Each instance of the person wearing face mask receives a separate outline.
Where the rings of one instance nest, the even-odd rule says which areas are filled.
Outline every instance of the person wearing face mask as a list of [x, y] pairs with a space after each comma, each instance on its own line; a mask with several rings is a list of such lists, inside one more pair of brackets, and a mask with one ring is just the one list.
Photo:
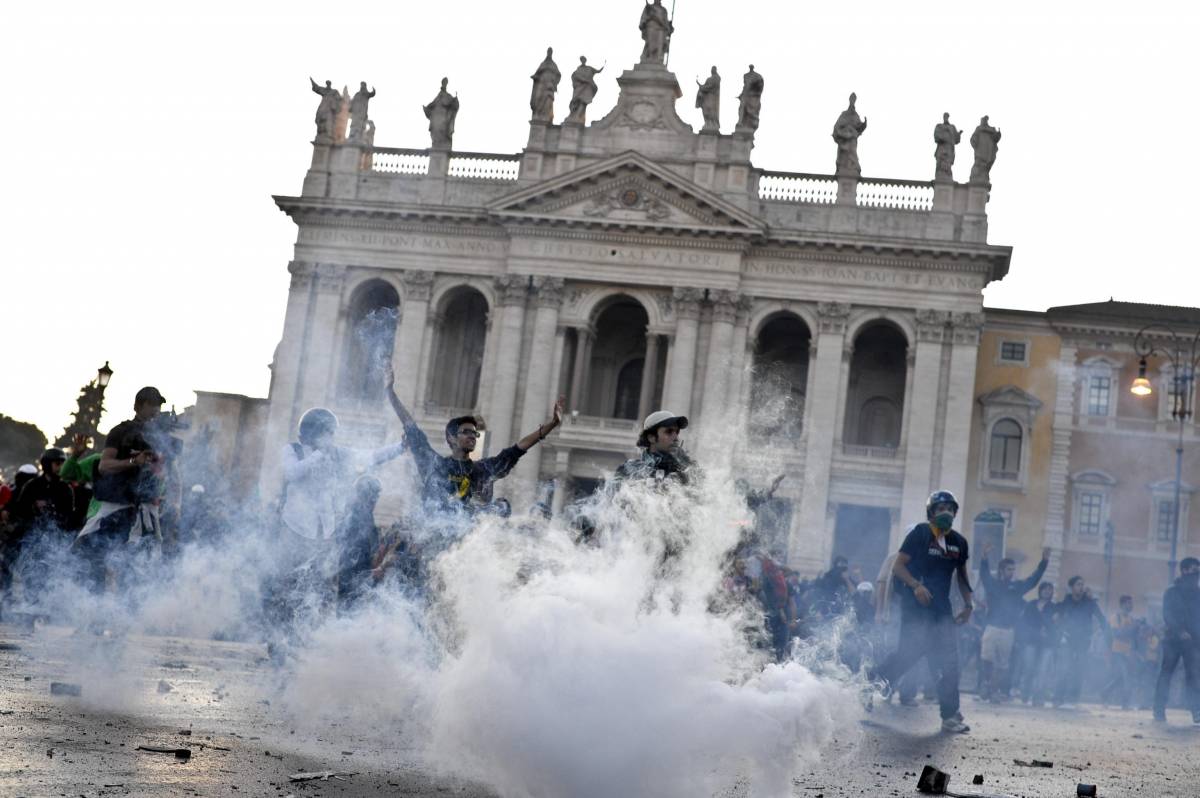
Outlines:
[[[937, 676], [942, 730], [951, 733], [964, 733], [970, 730], [960, 711], [957, 626], [969, 620], [973, 607], [972, 590], [966, 568], [969, 552], [967, 540], [952, 527], [959, 505], [952, 493], [942, 490], [933, 493], [926, 502], [927, 521], [911, 528], [901, 546], [892, 571], [899, 584], [902, 613], [898, 648], [873, 675], [881, 681], [886, 695], [921, 658], [928, 658], [931, 669]], [[953, 613], [950, 594], [956, 580], [965, 606], [956, 617]]]
[[1154, 721], [1166, 722], [1165, 709], [1174, 672], [1181, 659], [1184, 666], [1186, 703], [1191, 710], [1194, 724], [1200, 725], [1200, 666], [1200, 560], [1189, 556], [1180, 562], [1180, 575], [1163, 595], [1163, 618], [1166, 631], [1162, 643], [1162, 661], [1154, 696]]

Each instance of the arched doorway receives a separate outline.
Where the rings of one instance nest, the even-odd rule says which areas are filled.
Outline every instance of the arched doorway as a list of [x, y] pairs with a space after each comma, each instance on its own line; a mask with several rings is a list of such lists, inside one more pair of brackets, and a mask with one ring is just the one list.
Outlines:
[[339, 392], [344, 399], [382, 401], [386, 370], [391, 362], [399, 316], [399, 294], [393, 286], [382, 280], [371, 280], [358, 287], [350, 301], [346, 331], [345, 356]]
[[811, 333], [807, 325], [798, 317], [790, 313], [782, 313], [768, 320], [761, 328], [754, 342], [751, 393], [750, 433], [760, 436], [780, 434], [794, 440], [801, 436], [807, 386]]
[[895, 449], [900, 443], [907, 374], [907, 340], [900, 330], [889, 322], [878, 322], [864, 327], [855, 338], [848, 383], [844, 429], [844, 442], [853, 445], [883, 449]]
[[429, 403], [443, 409], [469, 411], [477, 407], [487, 328], [488, 302], [478, 290], [465, 286], [454, 290], [444, 297], [435, 320], [435, 335], [429, 374], [427, 397]]
[[614, 297], [603, 306], [595, 317], [595, 336], [589, 361], [586, 394], [579, 403], [583, 414], [608, 418], [635, 419], [639, 417], [642, 395], [647, 347], [646, 330], [649, 320], [646, 310], [638, 301], [626, 296]]

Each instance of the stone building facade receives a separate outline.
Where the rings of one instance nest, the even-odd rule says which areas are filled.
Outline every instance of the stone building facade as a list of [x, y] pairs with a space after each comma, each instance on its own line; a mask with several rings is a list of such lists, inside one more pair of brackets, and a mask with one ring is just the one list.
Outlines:
[[[777, 547], [801, 571], [816, 572], [838, 550], [870, 567], [880, 562], [908, 524], [923, 518], [925, 497], [936, 486], [967, 494], [976, 421], [983, 287], [1007, 274], [1011, 248], [987, 243], [987, 170], [972, 182], [870, 179], [846, 168], [834, 176], [767, 171], [751, 161], [757, 117], [729, 133], [695, 129], [678, 114], [679, 83], [653, 54], [620, 75], [613, 109], [594, 122], [531, 120], [527, 147], [519, 154], [461, 153], [445, 147], [400, 149], [375, 146], [370, 136], [319, 135], [300, 195], [274, 198], [297, 226], [286, 315], [267, 401], [236, 412], [240, 447], [262, 453], [245, 461], [266, 498], [278, 482], [278, 454], [306, 408], [326, 405], [338, 414], [348, 441], [377, 442], [398, 430], [382, 395], [381, 359], [393, 363], [398, 392], [436, 443], [448, 416], [478, 410], [488, 422], [484, 449], [494, 452], [544, 420], [556, 394], [567, 395], [569, 419], [500, 486], [518, 506], [552, 483], [554, 507], [593, 487], [633, 452], [638, 420], [660, 406], [693, 418], [686, 438], [702, 457], [732, 457], [753, 482], [787, 471], [772, 512]], [[197, 424], [230, 424], [227, 396], [203, 394], [194, 414]]]

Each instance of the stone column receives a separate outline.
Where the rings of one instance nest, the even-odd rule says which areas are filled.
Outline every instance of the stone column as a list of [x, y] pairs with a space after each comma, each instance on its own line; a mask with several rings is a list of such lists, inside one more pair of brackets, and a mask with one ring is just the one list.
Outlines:
[[916, 312], [917, 342], [913, 374], [913, 389], [911, 397], [906, 398], [906, 421], [907, 433], [900, 527], [904, 529], [925, 519], [925, 503], [929, 495], [937, 487], [932, 484], [932, 464], [943, 341], [947, 331], [949, 313], [933, 310], [920, 310]]
[[654, 411], [650, 408], [653, 397], [657, 371], [659, 335], [651, 333], [648, 328], [646, 335], [646, 348], [637, 416], [639, 422]]
[[960, 529], [968, 529], [968, 514], [972, 517], [979, 509], [966, 506], [966, 476], [968, 469], [968, 452], [971, 435], [971, 421], [975, 395], [975, 376], [980, 332], [983, 325], [982, 314], [973, 312], [955, 313], [952, 318], [952, 344], [942, 452], [941, 474], [939, 487], [951, 491], [963, 504], [959, 518]]
[[487, 455], [491, 455], [512, 444], [512, 428], [522, 341], [526, 299], [528, 294], [529, 277], [522, 275], [507, 274], [496, 277], [497, 291], [501, 313], [499, 334], [490, 402], [484, 413], [488, 426]]
[[560, 448], [555, 451], [555, 488], [551, 503], [552, 515], [558, 516], [563, 509], [570, 487], [569, 467], [570, 449]]
[[305, 335], [315, 273], [315, 264], [294, 260], [288, 267], [291, 278], [283, 331], [273, 359], [267, 426], [264, 436], [263, 462], [259, 480], [263, 500], [271, 501], [277, 498], [281, 485], [279, 474], [281, 449], [286, 442], [293, 439], [292, 425], [298, 413], [297, 404], [305, 354]]
[[734, 332], [739, 297], [736, 293], [726, 290], [711, 291], [710, 298], [712, 305], [712, 323], [704, 381], [702, 404], [703, 426], [711, 437], [711, 432], [734, 420], [727, 415], [730, 408], [727, 397]]
[[326, 404], [333, 391], [333, 362], [335, 355], [335, 347], [342, 342], [336, 340], [334, 333], [342, 307], [342, 290], [344, 283], [345, 267], [340, 264], [317, 264], [315, 292], [310, 324], [307, 332], [302, 384], [300, 390], [302, 409]]
[[815, 369], [817, 376], [807, 400], [807, 420], [809, 424], [805, 457], [805, 466], [798, 521], [793, 527], [793, 534], [789, 542], [789, 564], [804, 571], [815, 572], [825, 567], [824, 551], [828, 546], [825, 537], [827, 505], [835, 436], [834, 432], [839, 390], [838, 381], [850, 305], [820, 302], [817, 307], [819, 326], [816, 348], [816, 363], [810, 363], [810, 369]]
[[590, 368], [591, 352], [595, 334], [590, 326], [576, 327], [575, 354], [568, 407], [570, 412], [576, 412], [583, 414], [586, 389]]
[[[533, 334], [523, 398], [520, 425], [514, 435], [525, 435], [549, 418], [551, 406], [545, 403], [544, 398], [550, 392], [553, 370], [555, 335], [563, 294], [563, 279], [552, 277], [533, 277], [535, 308]], [[508, 493], [514, 502], [524, 506], [532, 503], [540, 469], [541, 451], [535, 447], [520, 461], [509, 479], [512, 484]]]
[[679, 415], [689, 414], [694, 377], [700, 308], [700, 302], [703, 297], [703, 289], [675, 287], [673, 295], [673, 302], [676, 318], [676, 328], [664, 393], [663, 408]]
[[[563, 361], [565, 357], [565, 327], [559, 326], [555, 330], [554, 355], [547, 399], [548, 407], [557, 400], [558, 396], [563, 393], [562, 378]], [[570, 413], [568, 408], [566, 412]]]
[[1075, 341], [1064, 339], [1061, 345], [1057, 367], [1057, 379], [1052, 428], [1052, 442], [1047, 495], [1047, 516], [1043, 545], [1052, 549], [1051, 559], [1045, 578], [1050, 581], [1057, 581], [1066, 539], [1066, 512], [1070, 488], [1069, 484], [1072, 432], [1074, 422], [1077, 345]]
[[396, 393], [400, 399], [411, 412], [416, 412], [417, 387], [422, 353], [425, 345], [425, 337], [433, 277], [433, 272], [419, 270], [404, 272], [401, 279], [404, 287], [404, 298], [392, 356]]
[[725, 395], [725, 402], [737, 408], [736, 424], [740, 428], [744, 425], [747, 408], [742, 400], [743, 392], [743, 385], [747, 380], [749, 316], [752, 305], [752, 298], [743, 295], [737, 301], [732, 344], [731, 349], [730, 378]]

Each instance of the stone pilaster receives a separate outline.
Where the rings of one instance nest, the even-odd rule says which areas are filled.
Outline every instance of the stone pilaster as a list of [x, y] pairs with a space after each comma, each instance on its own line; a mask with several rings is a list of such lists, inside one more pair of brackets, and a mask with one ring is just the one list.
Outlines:
[[342, 291], [345, 281], [345, 266], [338, 264], [321, 263], [316, 266], [314, 299], [310, 321], [306, 336], [305, 359], [301, 390], [302, 404], [308, 407], [326, 404], [333, 391], [335, 347], [341, 342], [335, 340], [334, 334], [342, 308]]
[[953, 314], [951, 321], [952, 344], [942, 449], [941, 477], [938, 487], [950, 490], [964, 503], [959, 520], [960, 528], [967, 528], [967, 516], [973, 516], [979, 509], [965, 506], [969, 443], [971, 438], [971, 420], [974, 406], [975, 376], [980, 332], [983, 325], [983, 314], [972, 312]]
[[595, 331], [589, 326], [576, 327], [575, 346], [575, 355], [571, 380], [568, 407], [569, 411], [583, 413], [585, 406], [586, 392], [590, 369], [591, 353], [595, 337]]
[[943, 344], [950, 318], [947, 312], [932, 310], [919, 310], [916, 314], [917, 340], [912, 379], [913, 390], [910, 396], [906, 397], [905, 425], [906, 429], [905, 468], [902, 494], [900, 527], [904, 529], [925, 519], [924, 506], [929, 494], [936, 487], [932, 485], [933, 448]]
[[736, 409], [735, 425], [739, 429], [743, 429], [745, 424], [747, 408], [743, 398], [744, 386], [750, 381], [747, 373], [749, 318], [753, 302], [752, 297], [742, 296], [737, 301], [732, 344], [731, 349], [730, 378], [725, 395], [725, 401]]
[[512, 444], [512, 431], [526, 302], [529, 289], [529, 277], [522, 275], [506, 274], [495, 278], [501, 317], [490, 404], [483, 412], [488, 425], [487, 452], [489, 456]]
[[[555, 335], [563, 296], [563, 279], [552, 277], [534, 277], [533, 282], [534, 302], [535, 308], [533, 333], [526, 382], [524, 386], [521, 419], [516, 435], [525, 435], [549, 418], [551, 407], [543, 399], [549, 393], [553, 375]], [[509, 495], [521, 506], [531, 504], [539, 473], [541, 450], [535, 449], [519, 462], [510, 479], [512, 483]]]
[[1046, 527], [1044, 533], [1044, 546], [1052, 549], [1051, 559], [1045, 578], [1050, 581], [1057, 581], [1067, 534], [1066, 525], [1066, 510], [1069, 497], [1069, 484], [1072, 429], [1074, 422], [1077, 348], [1074, 342], [1064, 340], [1060, 349], [1057, 372], [1057, 380], [1052, 431], [1052, 446], [1048, 482]]
[[424, 349], [429, 307], [434, 276], [432, 272], [421, 270], [404, 271], [401, 279], [405, 291], [392, 359], [395, 376], [395, 387], [398, 396], [411, 412], [415, 412], [421, 355]]
[[683, 287], [675, 287], [673, 294], [673, 303], [676, 319], [676, 327], [664, 393], [663, 408], [680, 415], [685, 415], [689, 413], [695, 371], [700, 305], [703, 295], [703, 289]]
[[288, 267], [291, 277], [282, 336], [275, 353], [272, 369], [270, 400], [260, 480], [264, 500], [274, 500], [281, 485], [279, 475], [281, 447], [292, 437], [292, 426], [298, 413], [297, 405], [300, 382], [303, 378], [304, 348], [305, 333], [314, 280], [315, 264], [302, 261], [292, 261]]
[[659, 352], [659, 336], [647, 330], [646, 335], [646, 348], [639, 399], [638, 412], [638, 421], [642, 420], [653, 411], [650, 406], [653, 400]]
[[730, 365], [739, 297], [736, 293], [726, 290], [710, 291], [710, 300], [712, 308], [712, 324], [709, 342], [701, 409], [705, 429], [710, 433], [732, 420], [728, 415], [730, 404], [726, 401], [730, 372]]
[[850, 309], [848, 304], [819, 302], [817, 308], [819, 322], [816, 343], [816, 362], [809, 365], [819, 376], [813, 383], [813, 387], [807, 399], [808, 426], [804, 476], [798, 522], [793, 525], [793, 534], [789, 544], [789, 563], [794, 567], [807, 571], [819, 571], [825, 563], [827, 505], [832, 462], [834, 455], [835, 423], [838, 413], [838, 380], [832, 377], [840, 372], [845, 335]]

